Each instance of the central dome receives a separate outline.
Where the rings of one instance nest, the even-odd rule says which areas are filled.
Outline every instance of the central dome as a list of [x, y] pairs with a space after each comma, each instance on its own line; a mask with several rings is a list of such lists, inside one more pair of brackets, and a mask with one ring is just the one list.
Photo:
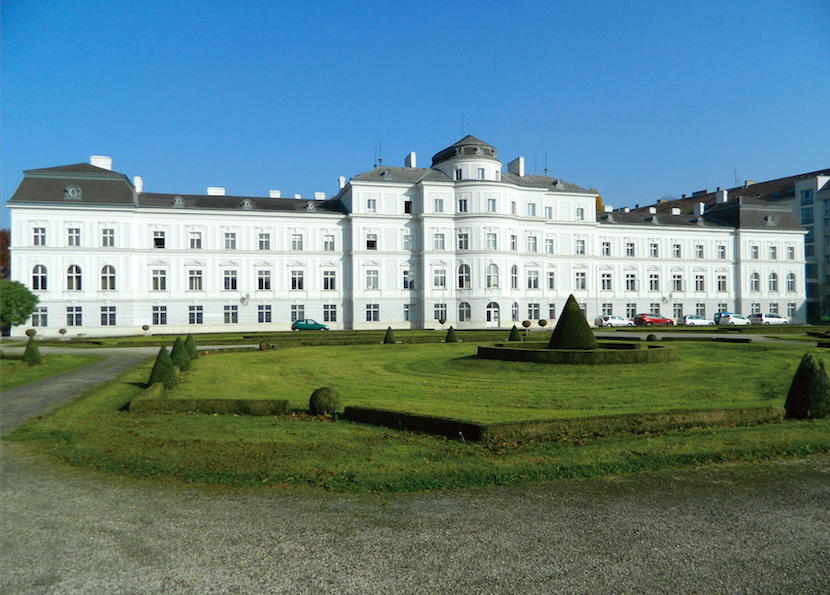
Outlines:
[[469, 135], [447, 148], [437, 153], [432, 160], [432, 167], [436, 167], [439, 164], [457, 158], [464, 158], [489, 159], [498, 162], [496, 148], [470, 135]]

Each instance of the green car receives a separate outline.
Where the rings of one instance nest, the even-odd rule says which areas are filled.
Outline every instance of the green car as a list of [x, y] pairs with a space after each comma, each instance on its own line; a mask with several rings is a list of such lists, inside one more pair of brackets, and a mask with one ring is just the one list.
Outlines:
[[330, 330], [326, 325], [318, 323], [312, 319], [300, 319], [296, 321], [291, 325], [291, 331], [304, 330]]

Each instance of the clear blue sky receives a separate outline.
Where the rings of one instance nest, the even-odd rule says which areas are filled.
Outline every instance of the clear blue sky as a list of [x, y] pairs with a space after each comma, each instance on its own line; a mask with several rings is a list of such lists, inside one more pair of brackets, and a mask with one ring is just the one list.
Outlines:
[[[734, 184], [735, 179], [767, 180], [830, 167], [830, 4], [827, 0], [574, 2], [355, 2], [99, 1], [74, 0], [36, 1], [2, 0], [2, 91], [0, 95], [0, 197], [5, 204], [22, 178], [22, 170], [86, 162], [92, 154], [112, 156], [114, 170], [142, 178], [147, 192], [204, 193], [208, 186], [224, 186], [231, 195], [266, 196], [270, 188], [287, 195], [337, 192], [337, 176], [350, 177], [371, 169], [380, 142], [385, 165], [401, 165], [408, 152], [416, 151], [419, 166], [428, 166], [434, 154], [469, 133], [497, 147], [503, 164], [524, 155], [529, 172], [544, 173], [546, 154], [550, 175], [600, 191], [605, 203], [618, 207]], [[2, 207], [2, 227], [9, 225], [9, 212]]]

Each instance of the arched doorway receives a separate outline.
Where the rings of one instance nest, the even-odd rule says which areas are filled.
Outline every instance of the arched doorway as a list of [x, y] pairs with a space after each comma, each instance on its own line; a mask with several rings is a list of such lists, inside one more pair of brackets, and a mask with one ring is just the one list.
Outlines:
[[486, 313], [486, 327], [499, 327], [499, 306], [496, 302], [491, 302], [487, 304]]

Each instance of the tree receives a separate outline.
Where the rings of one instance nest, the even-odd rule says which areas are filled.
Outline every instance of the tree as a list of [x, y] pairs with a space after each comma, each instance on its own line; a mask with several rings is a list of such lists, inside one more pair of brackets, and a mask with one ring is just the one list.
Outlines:
[[39, 300], [29, 289], [19, 282], [6, 279], [0, 279], [0, 325], [4, 331], [11, 328], [12, 326], [22, 324], [27, 320], [34, 310]]
[[[600, 195], [598, 194], [596, 198], [596, 212], [602, 212], [604, 211], [604, 207], [602, 199]], [[596, 192], [596, 189], [590, 189], [595, 192]]]
[[8, 279], [10, 275], [10, 229], [0, 229], [0, 278]]

